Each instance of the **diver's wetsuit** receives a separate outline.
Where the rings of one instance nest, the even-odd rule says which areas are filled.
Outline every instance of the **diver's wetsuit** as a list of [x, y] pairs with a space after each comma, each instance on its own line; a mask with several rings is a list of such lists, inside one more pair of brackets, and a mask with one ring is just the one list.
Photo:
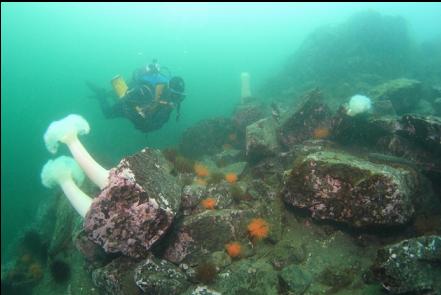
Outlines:
[[173, 77], [170, 82], [166, 81], [169, 85], [165, 85], [160, 96], [160, 101], [155, 98], [155, 88], [149, 82], [139, 79], [135, 80], [135, 86], [130, 89], [126, 95], [116, 103], [111, 105], [106, 97], [99, 96], [98, 99], [102, 110], [106, 118], [126, 117], [132, 121], [136, 128], [144, 132], [152, 131], [161, 128], [168, 120], [175, 106], [179, 115], [180, 103], [184, 97], [183, 93], [184, 89], [184, 84], [182, 79], [178, 77]]

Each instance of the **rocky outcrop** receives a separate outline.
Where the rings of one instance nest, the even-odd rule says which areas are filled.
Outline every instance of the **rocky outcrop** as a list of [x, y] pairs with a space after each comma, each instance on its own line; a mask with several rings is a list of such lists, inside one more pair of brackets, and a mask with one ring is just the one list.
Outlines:
[[279, 148], [276, 132], [276, 124], [272, 118], [266, 118], [258, 121], [246, 127], [246, 155], [248, 159], [252, 162], [256, 162], [266, 157], [273, 156], [275, 155]]
[[84, 228], [90, 240], [102, 246], [106, 252], [111, 253], [119, 252], [132, 257], [144, 257], [150, 247], [162, 237], [170, 226], [181, 202], [180, 188], [175, 178], [169, 174], [170, 167], [160, 151], [151, 149], [145, 149], [137, 154], [122, 160], [117, 167], [111, 170], [109, 185], [103, 189], [99, 195], [93, 202], [91, 208], [85, 217]]
[[393, 294], [441, 294], [441, 236], [423, 236], [421, 237], [405, 240], [396, 244], [384, 247], [378, 251], [377, 257], [373, 267], [373, 272], [376, 278], [386, 290]]
[[126, 257], [120, 257], [113, 260], [112, 262], [101, 268], [95, 269], [92, 273], [92, 278], [94, 285], [98, 287], [104, 294], [109, 295], [132, 295], [139, 294], [139, 290], [133, 278], [134, 274], [134, 268], [138, 262], [130, 258]]
[[412, 198], [418, 185], [418, 179], [414, 171], [401, 168], [394, 168], [389, 166], [376, 164], [370, 162], [343, 152], [324, 151], [310, 154], [298, 160], [287, 179], [282, 193], [285, 202], [299, 208], [307, 208], [315, 219], [324, 219], [342, 222], [355, 227], [382, 225], [388, 226], [408, 223], [414, 212]]
[[422, 84], [420, 81], [402, 78], [388, 81], [376, 87], [372, 91], [373, 97], [377, 100], [388, 100], [392, 103], [393, 107], [398, 114], [402, 114], [413, 111], [420, 100], [424, 95]]
[[195, 264], [202, 260], [210, 254], [216, 251], [222, 251], [227, 243], [247, 238], [246, 228], [248, 223], [254, 215], [250, 211], [231, 209], [224, 209], [222, 210], [207, 210], [185, 218], [178, 231], [174, 233], [164, 255], [166, 259], [174, 263], [180, 263]]
[[181, 294], [188, 287], [189, 283], [185, 274], [177, 267], [173, 264], [167, 261], [152, 257], [140, 262], [135, 270], [134, 280], [136, 284], [143, 292], [147, 294], [170, 295], [176, 295]]
[[237, 139], [236, 128], [232, 120], [228, 118], [214, 118], [212, 119], [202, 120], [193, 126], [187, 129], [182, 136], [179, 148], [180, 151], [184, 156], [196, 159], [204, 155], [212, 155], [221, 151], [224, 144], [229, 144], [234, 143]]
[[319, 134], [322, 132], [317, 132], [319, 129], [327, 132], [331, 124], [331, 112], [328, 106], [324, 103], [322, 95], [319, 90], [314, 90], [305, 94], [301, 99], [302, 103], [287, 119], [285, 119], [281, 126], [277, 131], [280, 144], [288, 149], [293, 145], [303, 142], [305, 140], [317, 137], [321, 138], [327, 136]]

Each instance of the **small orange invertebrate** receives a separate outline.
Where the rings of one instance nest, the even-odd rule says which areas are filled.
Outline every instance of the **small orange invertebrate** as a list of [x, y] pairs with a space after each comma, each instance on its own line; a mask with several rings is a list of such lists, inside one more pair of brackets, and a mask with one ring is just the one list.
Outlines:
[[205, 177], [209, 175], [209, 171], [207, 167], [199, 163], [196, 163], [194, 166], [194, 170], [197, 176], [201, 177]]
[[231, 173], [227, 173], [225, 176], [225, 180], [230, 183], [234, 183], [236, 182], [238, 178], [236, 173], [235, 173], [229, 172]]
[[248, 226], [248, 232], [251, 237], [255, 239], [262, 239], [266, 237], [267, 237], [269, 230], [269, 226], [267, 222], [264, 219], [260, 218], [255, 218], [257, 219], [252, 219]]
[[241, 244], [237, 242], [232, 242], [225, 245], [225, 247], [227, 252], [230, 257], [235, 258], [240, 256], [242, 251]]
[[207, 198], [201, 201], [201, 205], [206, 209], [211, 210], [215, 209], [216, 203], [217, 205], [217, 200], [213, 198]]
[[318, 127], [314, 129], [313, 133], [313, 137], [316, 139], [321, 139], [329, 137], [330, 133], [330, 132], [329, 128], [323, 127]]

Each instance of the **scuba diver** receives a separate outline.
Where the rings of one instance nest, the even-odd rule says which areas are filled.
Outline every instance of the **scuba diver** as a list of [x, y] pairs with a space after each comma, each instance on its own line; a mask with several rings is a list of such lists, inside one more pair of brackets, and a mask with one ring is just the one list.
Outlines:
[[91, 83], [87, 83], [94, 93], [94, 98], [98, 99], [102, 110], [106, 118], [126, 117], [132, 121], [136, 128], [146, 133], [161, 128], [168, 121], [171, 114], [174, 109], [177, 111], [176, 120], [178, 120], [180, 115], [180, 105], [185, 97], [184, 91], [185, 87], [184, 80], [180, 77], [176, 76], [172, 76], [168, 70], [166, 74], [155, 58], [152, 63], [142, 68], [135, 70], [129, 87], [120, 75], [113, 78], [111, 82], [114, 92], [117, 96], [117, 102], [111, 105], [108, 100], [109, 94], [108, 92], [95, 86]]

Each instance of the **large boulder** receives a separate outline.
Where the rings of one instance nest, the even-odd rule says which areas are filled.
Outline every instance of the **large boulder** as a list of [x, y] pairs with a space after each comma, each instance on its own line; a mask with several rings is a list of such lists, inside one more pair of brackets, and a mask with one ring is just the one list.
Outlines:
[[393, 245], [387, 246], [379, 250], [373, 268], [373, 272], [377, 280], [379, 280], [384, 288], [393, 294], [441, 294], [441, 236], [423, 236], [416, 238], [408, 239]]
[[121, 256], [121, 257], [115, 259], [104, 267], [96, 269], [92, 272], [92, 278], [94, 285], [98, 287], [103, 294], [110, 295], [135, 295], [140, 293], [138, 287], [135, 283], [134, 279], [134, 269], [138, 263], [136, 261], [128, 257]]
[[219, 278], [214, 287], [217, 291], [221, 291], [222, 294], [259, 294], [274, 295], [279, 294], [278, 291], [279, 280], [276, 272], [271, 265], [271, 264], [262, 259], [257, 261], [247, 260], [242, 260], [233, 264], [226, 270], [219, 274]]
[[291, 147], [292, 145], [301, 143], [305, 140], [317, 137], [320, 138], [326, 137], [331, 123], [331, 112], [328, 106], [324, 102], [322, 94], [319, 90], [312, 90], [304, 95], [301, 99], [301, 103], [299, 107], [285, 119], [281, 126], [277, 131], [279, 141], [287, 149]]
[[412, 200], [417, 188], [418, 182], [417, 174], [413, 170], [401, 168], [395, 168], [385, 165], [376, 164], [343, 152], [323, 151], [309, 154], [296, 160], [296, 165], [286, 180], [282, 194], [285, 202], [299, 208], [307, 208], [315, 219], [323, 219], [341, 222], [356, 227], [385, 225], [389, 226], [403, 224], [410, 220], [414, 212], [414, 207]]
[[268, 111], [266, 106], [261, 103], [257, 101], [247, 103], [238, 105], [235, 109], [232, 119], [237, 128], [242, 132], [245, 132], [245, 128], [249, 125], [263, 118]]
[[192, 216], [185, 217], [178, 231], [172, 236], [164, 255], [166, 259], [174, 263], [179, 263], [196, 264], [208, 257], [208, 255], [216, 251], [223, 251], [226, 244], [230, 242], [245, 239], [247, 234], [246, 232], [247, 222], [254, 217], [251, 211], [232, 209], [225, 209], [221, 210], [207, 210]]
[[425, 116], [419, 115], [410, 114], [402, 116], [400, 121], [401, 129], [396, 133], [418, 144], [423, 147], [430, 152], [436, 157], [441, 157], [441, 118], [434, 116]]
[[256, 162], [266, 157], [273, 156], [276, 154], [279, 148], [276, 131], [276, 124], [272, 118], [266, 118], [258, 121], [246, 127], [246, 155], [249, 160], [253, 162]]
[[180, 152], [187, 157], [194, 158], [198, 158], [204, 155], [213, 155], [221, 151], [224, 144], [229, 144], [237, 138], [236, 129], [232, 120], [228, 118], [215, 118], [211, 119], [203, 120], [189, 128], [183, 133], [179, 147]]
[[283, 288], [290, 291], [294, 294], [304, 294], [312, 282], [312, 278], [310, 274], [304, 271], [299, 267], [295, 265], [291, 265], [284, 268], [279, 274], [281, 284]]
[[401, 114], [413, 111], [420, 100], [424, 95], [424, 91], [421, 82], [416, 80], [406, 79], [402, 78], [388, 81], [374, 88], [372, 92], [373, 97], [377, 100], [390, 100], [395, 110], [399, 114]]
[[107, 253], [121, 252], [125, 255], [138, 258], [146, 256], [147, 250], [164, 235], [170, 226], [181, 202], [181, 191], [176, 179], [170, 173], [171, 169], [167, 161], [159, 150], [149, 149], [143, 149], [142, 151], [121, 161], [118, 166], [110, 171], [109, 183], [94, 200], [91, 207], [86, 216], [84, 223], [84, 228], [90, 240], [102, 246]]
[[367, 90], [371, 87], [387, 80], [408, 75], [414, 66], [414, 46], [405, 19], [395, 16], [383, 15], [374, 11], [365, 11], [353, 15], [345, 23], [322, 26], [307, 36], [304, 41], [288, 61], [283, 72], [272, 80], [265, 88], [268, 92], [268, 96], [281, 95], [288, 89], [298, 93], [306, 90], [305, 87], [319, 87], [340, 103], [348, 97], [358, 92]]
[[169, 295], [174, 295], [181, 294], [187, 288], [189, 284], [186, 276], [180, 269], [170, 262], [153, 257], [146, 259], [140, 263], [138, 265], [135, 269], [134, 279], [138, 287], [146, 294]]

